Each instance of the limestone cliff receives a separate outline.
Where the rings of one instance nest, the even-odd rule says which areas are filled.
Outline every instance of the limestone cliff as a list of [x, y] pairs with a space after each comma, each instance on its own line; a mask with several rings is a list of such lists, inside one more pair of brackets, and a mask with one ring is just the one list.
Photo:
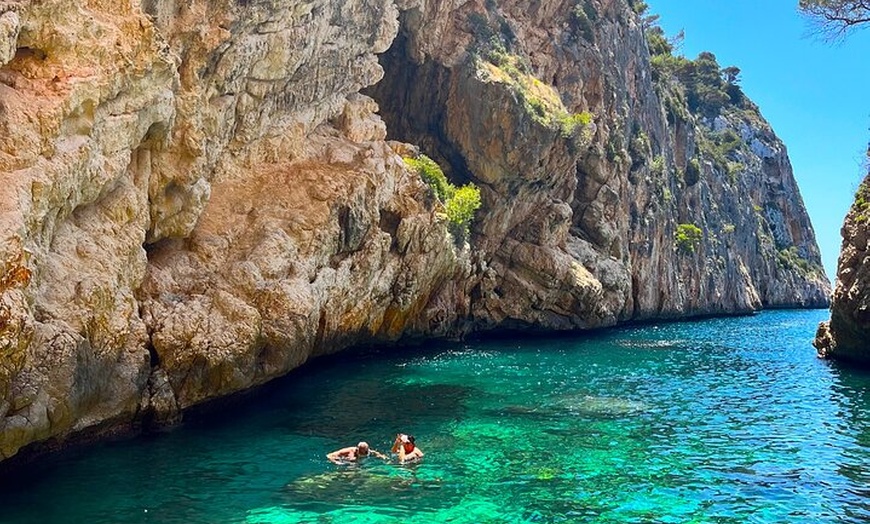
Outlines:
[[838, 262], [837, 279], [831, 306], [831, 320], [820, 325], [814, 343], [820, 356], [846, 360], [865, 365], [870, 363], [870, 286], [870, 258], [868, 256], [868, 243], [870, 220], [870, 175], [863, 182], [856, 193], [855, 200], [847, 215], [841, 231], [843, 242]]
[[[763, 307], [826, 305], [828, 293], [814, 237], [783, 147], [756, 110], [724, 108], [715, 115], [697, 114], [681, 98], [677, 80], [654, 77], [647, 41], [636, 14], [624, 0], [475, 1], [417, 0], [142, 0], [141, 4], [88, 0], [0, 1], [0, 261], [0, 457], [10, 457], [29, 444], [150, 424], [172, 423], [188, 407], [268, 381], [315, 357], [359, 343], [425, 337], [455, 337], [474, 331], [508, 329], [566, 330], [610, 326], [623, 321], [751, 311]], [[467, 242], [453, 234], [433, 193], [403, 160], [418, 148], [441, 163], [454, 183], [475, 182], [484, 199]], [[725, 135], [739, 139], [716, 157], [705, 144]]]

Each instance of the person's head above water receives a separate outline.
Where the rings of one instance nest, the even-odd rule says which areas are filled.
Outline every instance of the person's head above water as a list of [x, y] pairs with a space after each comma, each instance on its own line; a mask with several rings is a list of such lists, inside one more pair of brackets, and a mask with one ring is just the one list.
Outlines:
[[406, 453], [412, 452], [415, 447], [415, 438], [413, 435], [399, 434], [397, 437], [397, 441], [404, 449]]
[[358, 452], [359, 455], [363, 456], [368, 454], [369, 452], [369, 446], [367, 442], [363, 441], [359, 442], [357, 446]]
[[414, 436], [401, 433], [396, 435], [396, 438], [390, 452], [397, 453], [400, 461], [402, 463], [409, 460], [420, 460], [423, 456], [423, 452], [416, 445], [416, 440]]

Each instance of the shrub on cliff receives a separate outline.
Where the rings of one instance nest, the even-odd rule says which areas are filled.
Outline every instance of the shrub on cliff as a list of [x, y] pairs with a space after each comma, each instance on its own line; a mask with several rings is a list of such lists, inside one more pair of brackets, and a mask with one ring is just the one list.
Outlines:
[[453, 195], [455, 188], [448, 180], [439, 165], [433, 160], [424, 154], [417, 157], [404, 158], [405, 163], [414, 170], [433, 191], [441, 203], [446, 203]]
[[694, 253], [696, 249], [700, 244], [703, 237], [703, 233], [701, 229], [694, 224], [682, 223], [684, 224], [678, 224], [675, 234], [675, 243], [678, 250], [683, 253], [688, 254]]
[[446, 217], [451, 225], [451, 230], [460, 235], [464, 239], [467, 234], [475, 213], [482, 205], [480, 189], [472, 183], [467, 184], [458, 188], [449, 181], [438, 164], [427, 156], [422, 154], [414, 158], [404, 158], [405, 163], [414, 170], [433, 191], [437, 199], [444, 207]]
[[709, 132], [698, 137], [698, 147], [701, 154], [704, 158], [710, 160], [715, 168], [722, 174], [727, 174], [732, 183], [735, 182], [742, 166], [735, 154], [744, 147], [744, 143], [740, 136], [732, 129], [728, 128], [718, 132]]
[[650, 165], [650, 173], [657, 178], [661, 178], [665, 174], [667, 167], [665, 158], [661, 155], [655, 156]]
[[804, 275], [807, 275], [811, 273], [813, 268], [811, 263], [800, 255], [796, 246], [791, 246], [791, 247], [779, 250], [777, 254], [777, 260], [779, 265], [784, 268], [794, 270]]
[[495, 45], [484, 55], [485, 59], [477, 61], [477, 67], [493, 80], [509, 85], [523, 106], [527, 114], [538, 124], [558, 131], [562, 139], [577, 140], [584, 143], [590, 141], [594, 131], [593, 114], [587, 111], [576, 113], [569, 112], [564, 105], [558, 92], [551, 86], [543, 82], [531, 74], [531, 67], [527, 59], [510, 53], [503, 46]]
[[480, 189], [473, 184], [468, 184], [455, 190], [454, 195], [445, 204], [445, 209], [448, 220], [453, 224], [463, 230], [466, 234], [476, 211], [482, 206]]
[[[868, 211], [870, 211], [870, 177], [869, 177], [863, 181], [856, 192], [854, 201], [851, 212], [854, 222], [860, 224], [868, 221]], [[870, 154], [870, 150], [868, 150], [868, 154]]]
[[569, 138], [574, 135], [578, 129], [589, 129], [589, 127], [593, 121], [593, 115], [589, 112], [583, 112], [571, 114], [568, 113], [558, 114], [555, 119], [560, 130], [560, 133], [563, 138]]

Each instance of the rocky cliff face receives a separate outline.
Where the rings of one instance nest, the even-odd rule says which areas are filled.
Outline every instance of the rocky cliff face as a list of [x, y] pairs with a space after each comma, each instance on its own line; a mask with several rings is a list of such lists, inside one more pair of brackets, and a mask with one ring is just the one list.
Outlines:
[[820, 325], [814, 343], [820, 356], [846, 360], [865, 365], [870, 364], [870, 349], [867, 342], [870, 338], [870, 274], [870, 257], [868, 257], [868, 240], [870, 233], [870, 175], [859, 186], [853, 205], [847, 215], [841, 231], [843, 242], [838, 263], [837, 279], [831, 307], [831, 320]]
[[[713, 118], [692, 114], [679, 99], [680, 86], [654, 81], [647, 44], [636, 15], [623, 0], [518, 2], [414, 0], [205, 1], [145, 0], [140, 3], [0, 0], [0, 258], [0, 457], [11, 457], [30, 444], [148, 424], [172, 423], [186, 407], [264, 383], [317, 356], [364, 342], [458, 336], [473, 331], [512, 329], [566, 330], [608, 326], [630, 320], [746, 312], [765, 307], [826, 305], [828, 292], [815, 241], [783, 147], [757, 112], [724, 110]], [[433, 193], [401, 158], [417, 154], [417, 148], [439, 161], [454, 183], [475, 182], [484, 200], [467, 242], [454, 236]], [[723, 165], [705, 153], [703, 142], [728, 130], [740, 138]]]

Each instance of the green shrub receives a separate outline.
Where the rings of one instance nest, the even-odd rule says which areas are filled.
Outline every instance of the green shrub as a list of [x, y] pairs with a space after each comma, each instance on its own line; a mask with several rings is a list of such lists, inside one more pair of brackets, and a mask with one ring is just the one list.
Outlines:
[[741, 163], [737, 162], [728, 161], [726, 167], [726, 172], [729, 180], [732, 184], [736, 184], [738, 180], [738, 175], [744, 170], [745, 166]]
[[591, 139], [594, 128], [592, 113], [585, 111], [578, 113], [570, 113], [565, 107], [558, 92], [553, 87], [546, 84], [533, 75], [531, 66], [526, 59], [510, 53], [502, 45], [495, 43], [485, 56], [485, 62], [478, 62], [476, 65], [497, 81], [509, 85], [522, 103], [527, 114], [538, 124], [558, 131], [564, 139], [579, 138], [582, 142]]
[[656, 57], [659, 55], [671, 55], [673, 51], [673, 47], [668, 40], [663, 30], [658, 26], [653, 26], [648, 29], [646, 33], [647, 40], [651, 56]]
[[567, 138], [571, 137], [578, 128], [584, 129], [592, 123], [593, 119], [592, 113], [588, 112], [583, 112], [571, 114], [557, 115], [557, 121], [562, 137]]
[[547, 107], [541, 99], [526, 95], [524, 99], [528, 106], [531, 110], [530, 113], [540, 119], [544, 119], [547, 115]]
[[787, 269], [791, 269], [805, 275], [810, 273], [812, 269], [812, 264], [807, 260], [801, 257], [796, 246], [792, 246], [778, 251], [777, 258], [779, 265]]
[[647, 134], [638, 128], [635, 128], [628, 145], [629, 149], [629, 155], [632, 161], [632, 167], [636, 168], [645, 164], [647, 161], [651, 153], [651, 147], [649, 138]]
[[672, 76], [687, 76], [686, 71], [691, 71], [693, 62], [682, 56], [675, 56], [671, 54], [654, 54], [651, 58], [652, 72], [655, 80], [660, 80]]
[[403, 158], [406, 164], [417, 172], [423, 180], [434, 192], [441, 203], [446, 203], [452, 196], [456, 189], [448, 180], [439, 165], [433, 160], [427, 156], [422, 154], [415, 158]]
[[726, 156], [740, 149], [743, 144], [742, 138], [733, 130], [728, 127], [720, 132], [713, 134], [713, 140], [716, 145], [719, 152], [724, 156]]
[[586, 0], [584, 0], [575, 5], [572, 11], [572, 17], [573, 27], [587, 42], [594, 43], [595, 40], [594, 25], [598, 18], [598, 14], [594, 7]]
[[475, 212], [482, 206], [480, 190], [473, 184], [468, 184], [455, 190], [454, 196], [446, 202], [445, 209], [448, 220], [452, 223], [466, 230], [467, 230], [474, 217]]
[[642, 16], [648, 11], [649, 5], [645, 2], [641, 0], [629, 0], [629, 4], [632, 8], [635, 13]]
[[610, 162], [617, 163], [622, 163], [627, 152], [624, 149], [624, 140], [619, 130], [612, 130], [608, 138], [605, 148], [606, 157]]
[[726, 174], [732, 182], [736, 182], [738, 173], [742, 168], [742, 164], [731, 160], [732, 155], [743, 147], [744, 143], [740, 136], [729, 127], [719, 132], [705, 133], [700, 136], [698, 142], [698, 147], [702, 156], [710, 160], [717, 171], [722, 174]]
[[656, 177], [660, 177], [665, 174], [666, 164], [665, 158], [661, 155], [657, 155], [652, 161], [650, 165], [650, 173]]
[[646, 133], [640, 130], [636, 129], [631, 141], [631, 151], [644, 155], [648, 155], [651, 148], [649, 137]]
[[449, 181], [438, 164], [427, 156], [422, 154], [415, 158], [404, 158], [405, 163], [411, 168], [416, 171], [426, 184], [432, 189], [440, 203], [444, 206], [446, 216], [450, 223], [457, 228], [463, 237], [467, 234], [475, 213], [482, 205], [480, 189], [471, 183], [458, 188]]
[[855, 222], [859, 224], [864, 223], [868, 221], [868, 211], [870, 211], [870, 175], [868, 178], [863, 181], [856, 192], [854, 201], [851, 213]]
[[678, 224], [675, 234], [675, 241], [677, 249], [681, 252], [687, 254], [694, 253], [696, 249], [700, 244], [703, 237], [703, 232], [699, 227], [693, 224]]

